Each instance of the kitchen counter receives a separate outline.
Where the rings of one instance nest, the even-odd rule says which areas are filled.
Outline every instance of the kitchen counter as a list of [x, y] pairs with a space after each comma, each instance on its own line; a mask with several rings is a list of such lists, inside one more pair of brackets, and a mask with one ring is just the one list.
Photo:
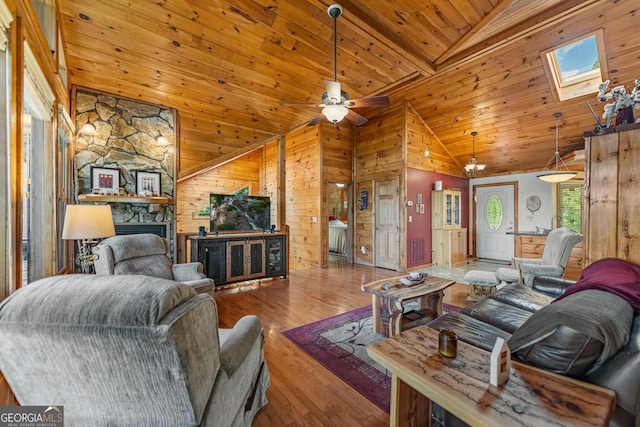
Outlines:
[[544, 236], [548, 235], [548, 233], [552, 230], [546, 229], [544, 229], [544, 230], [540, 232], [532, 231], [520, 231], [516, 232], [510, 231], [512, 232], [506, 232], [507, 235], [513, 235], [518, 236], [529, 235]]

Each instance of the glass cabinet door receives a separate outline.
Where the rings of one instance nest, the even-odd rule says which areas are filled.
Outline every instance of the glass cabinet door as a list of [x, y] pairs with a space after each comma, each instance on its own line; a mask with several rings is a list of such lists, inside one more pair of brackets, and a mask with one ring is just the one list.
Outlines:
[[454, 196], [453, 211], [453, 225], [460, 226], [461, 222], [460, 217], [461, 195], [459, 194], [455, 194]]
[[453, 222], [452, 221], [452, 211], [453, 205], [452, 207], [453, 199], [452, 194], [446, 194], [445, 211], [446, 218], [445, 222], [446, 226], [451, 226]]

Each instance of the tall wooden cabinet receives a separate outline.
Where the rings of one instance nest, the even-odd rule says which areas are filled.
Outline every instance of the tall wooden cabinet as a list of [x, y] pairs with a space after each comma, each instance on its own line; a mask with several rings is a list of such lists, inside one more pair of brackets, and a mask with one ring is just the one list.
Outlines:
[[467, 256], [467, 228], [461, 228], [461, 213], [462, 207], [461, 192], [456, 190], [438, 190], [432, 192], [432, 264], [439, 266], [449, 266], [466, 260]]
[[585, 267], [598, 260], [607, 257], [616, 257], [636, 263], [640, 263], [640, 196], [638, 189], [640, 178], [637, 167], [640, 163], [640, 123], [616, 127], [613, 132], [600, 135], [585, 134], [584, 231], [585, 259]]

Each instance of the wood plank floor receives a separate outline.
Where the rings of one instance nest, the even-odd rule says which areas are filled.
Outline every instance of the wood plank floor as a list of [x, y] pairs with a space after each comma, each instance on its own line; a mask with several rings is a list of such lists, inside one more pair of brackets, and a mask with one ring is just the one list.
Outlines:
[[[344, 263], [341, 258], [337, 257], [331, 261], [330, 268], [292, 271], [288, 279], [271, 279], [244, 283], [213, 293], [218, 306], [220, 327], [230, 328], [245, 314], [256, 314], [261, 318], [265, 331], [265, 352], [271, 375], [271, 386], [266, 394], [270, 402], [256, 416], [253, 426], [389, 426], [389, 416], [301, 350], [282, 335], [283, 331], [367, 305], [371, 303], [370, 295], [360, 291], [360, 285], [373, 281], [401, 275], [394, 271]], [[468, 287], [456, 284], [445, 291], [445, 303], [461, 306], [467, 305]]]

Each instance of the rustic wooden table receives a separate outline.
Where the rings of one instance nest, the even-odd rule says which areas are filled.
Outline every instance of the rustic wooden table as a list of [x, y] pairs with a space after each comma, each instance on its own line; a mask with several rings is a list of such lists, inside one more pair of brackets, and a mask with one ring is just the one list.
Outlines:
[[392, 373], [392, 386], [390, 426], [415, 426], [430, 425], [431, 408], [430, 400], [436, 403], [469, 425], [490, 427], [499, 426], [607, 426], [617, 398], [613, 391], [584, 382], [551, 373], [513, 361], [510, 378], [505, 384], [495, 388], [489, 384], [489, 352], [459, 341], [457, 357], [452, 359], [441, 356], [438, 351], [438, 331], [425, 326], [419, 326], [369, 346], [367, 351], [371, 357]]
[[[436, 317], [442, 315], [442, 302], [445, 289], [455, 283], [455, 281], [429, 276], [421, 283], [409, 286], [403, 284], [400, 280], [403, 276], [399, 276], [362, 285], [361, 289], [366, 292], [372, 294], [372, 305], [374, 330], [378, 333], [388, 337], [398, 334], [402, 331], [403, 302], [411, 300], [415, 300], [418, 304], [418, 311], [424, 316]], [[389, 289], [382, 288], [387, 282], [389, 285]]]

